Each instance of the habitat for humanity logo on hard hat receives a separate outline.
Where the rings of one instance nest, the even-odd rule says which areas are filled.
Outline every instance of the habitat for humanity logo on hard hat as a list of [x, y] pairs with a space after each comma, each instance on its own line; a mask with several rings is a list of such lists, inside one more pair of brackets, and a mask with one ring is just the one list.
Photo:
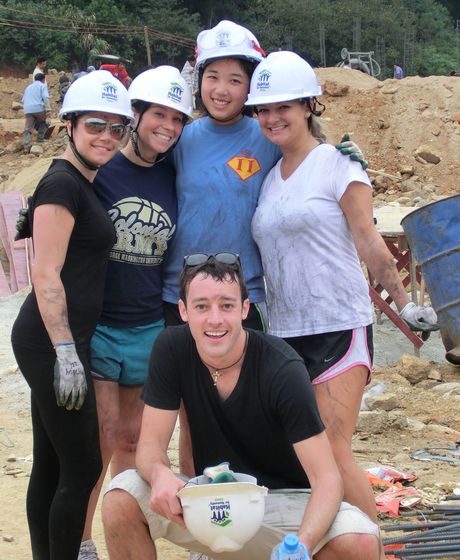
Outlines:
[[223, 47], [228, 46], [230, 43], [230, 35], [229, 31], [225, 30], [221, 31], [216, 34], [216, 46]]
[[104, 99], [110, 102], [116, 102], [118, 99], [118, 91], [116, 86], [110, 82], [104, 82], [102, 85], [102, 99]]
[[226, 500], [215, 498], [215, 500], [209, 503], [211, 516], [210, 520], [212, 524], [222, 527], [224, 527], [232, 523], [230, 516], [230, 502]]
[[176, 82], [172, 82], [167, 96], [169, 98], [176, 103], [181, 103], [182, 101], [182, 96], [184, 91], [182, 87]]
[[256, 88], [258, 91], [262, 91], [266, 90], [270, 88], [270, 82], [271, 72], [268, 72], [270, 71], [264, 69], [259, 73]]

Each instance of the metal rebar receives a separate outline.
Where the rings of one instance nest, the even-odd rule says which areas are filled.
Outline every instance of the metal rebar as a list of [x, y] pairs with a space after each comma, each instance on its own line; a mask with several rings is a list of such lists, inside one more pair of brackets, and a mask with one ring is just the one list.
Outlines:
[[447, 538], [451, 541], [457, 541], [460, 537], [460, 532], [454, 533], [448, 533], [447, 537], [446, 534], [429, 535], [425, 533], [418, 533], [410, 535], [390, 538], [383, 538], [382, 541], [384, 545], [395, 544], [400, 544], [418, 542], [434, 542], [444, 540]]
[[458, 551], [460, 548], [460, 541], [458, 541], [453, 543], [449, 542], [438, 543], [434, 544], [433, 543], [427, 544], [407, 544], [403, 549], [409, 551], [438, 551], [442, 550], [449, 551]]
[[[396, 531], [411, 531], [416, 530], [436, 528], [450, 525], [452, 523], [448, 520], [443, 521], [430, 522], [409, 524], [401, 524], [385, 525], [381, 526], [381, 529], [387, 532]], [[456, 524], [460, 527], [460, 521]], [[453, 522], [452, 525], [456, 525]]]
[[401, 558], [401, 559], [408, 558], [412, 560], [425, 560], [439, 558], [443, 559], [446, 558], [459, 558], [460, 554], [460, 548], [457, 552], [450, 552], [444, 553], [446, 552], [423, 553], [415, 556], [409, 555], [403, 552], [399, 552], [394, 556]]

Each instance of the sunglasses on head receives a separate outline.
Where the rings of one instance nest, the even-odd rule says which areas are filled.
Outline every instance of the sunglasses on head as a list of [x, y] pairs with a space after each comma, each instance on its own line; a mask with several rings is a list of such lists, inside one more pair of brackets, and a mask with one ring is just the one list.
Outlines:
[[86, 132], [92, 135], [102, 134], [108, 127], [111, 137], [118, 140], [122, 139], [125, 134], [128, 125], [121, 123], [109, 123], [103, 119], [99, 118], [92, 117], [82, 120], [84, 125]]
[[213, 260], [222, 264], [232, 265], [236, 265], [241, 266], [240, 256], [236, 253], [222, 252], [220, 253], [212, 254], [198, 253], [189, 255], [184, 257], [184, 268], [189, 267], [199, 266], [205, 264], [210, 261]]

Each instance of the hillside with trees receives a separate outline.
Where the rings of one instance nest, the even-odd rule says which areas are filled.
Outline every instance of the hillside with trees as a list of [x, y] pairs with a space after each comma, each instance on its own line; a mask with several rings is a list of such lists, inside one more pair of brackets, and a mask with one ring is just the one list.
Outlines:
[[39, 0], [5, 0], [0, 5], [0, 67], [4, 73], [16, 73], [24, 75], [32, 69], [37, 55], [46, 54], [50, 67], [68, 70], [85, 67], [95, 54], [118, 54], [130, 60], [132, 75], [147, 64], [146, 39], [149, 43], [153, 64], [170, 63], [180, 67], [191, 52], [197, 32], [225, 18], [245, 24], [255, 32], [265, 50], [293, 49], [316, 66], [333, 66], [339, 61], [342, 48], [350, 50], [373, 51], [383, 71], [380, 78], [390, 77], [394, 62], [403, 63], [407, 75], [445, 75], [454, 70], [459, 70], [459, 35], [460, 11], [459, 2], [454, 0], [368, 0], [364, 3], [360, 0], [228, 0], [224, 3], [211, 0], [171, 0], [166, 3], [160, 0]]

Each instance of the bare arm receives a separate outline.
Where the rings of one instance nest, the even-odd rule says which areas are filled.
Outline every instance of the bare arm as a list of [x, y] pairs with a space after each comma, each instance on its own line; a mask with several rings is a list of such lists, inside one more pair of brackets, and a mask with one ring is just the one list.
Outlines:
[[163, 410], [146, 405], [143, 413], [141, 429], [136, 455], [136, 465], [140, 475], [151, 485], [151, 490], [150, 506], [153, 511], [184, 527], [181, 503], [175, 494], [186, 484], [172, 472], [167, 452], [176, 422], [178, 414], [178, 410], [173, 411]]
[[372, 191], [365, 183], [353, 182], [348, 187], [340, 202], [341, 207], [347, 219], [358, 252], [372, 274], [385, 289], [394, 301], [399, 311], [410, 301], [402, 283], [393, 257], [373, 222], [372, 207]]
[[34, 212], [33, 234], [35, 257], [32, 272], [33, 283], [40, 313], [53, 345], [59, 342], [71, 342], [73, 338], [69, 325], [65, 290], [60, 276], [65, 260], [70, 237], [75, 221], [71, 213], [62, 205], [46, 204], [37, 207]]
[[298, 458], [308, 477], [311, 485], [311, 497], [306, 508], [298, 534], [299, 538], [305, 545], [309, 551], [311, 556], [315, 547], [329, 528], [336, 515], [343, 497], [343, 485], [341, 476], [334, 459], [326, 433], [322, 433], [293, 445]]

